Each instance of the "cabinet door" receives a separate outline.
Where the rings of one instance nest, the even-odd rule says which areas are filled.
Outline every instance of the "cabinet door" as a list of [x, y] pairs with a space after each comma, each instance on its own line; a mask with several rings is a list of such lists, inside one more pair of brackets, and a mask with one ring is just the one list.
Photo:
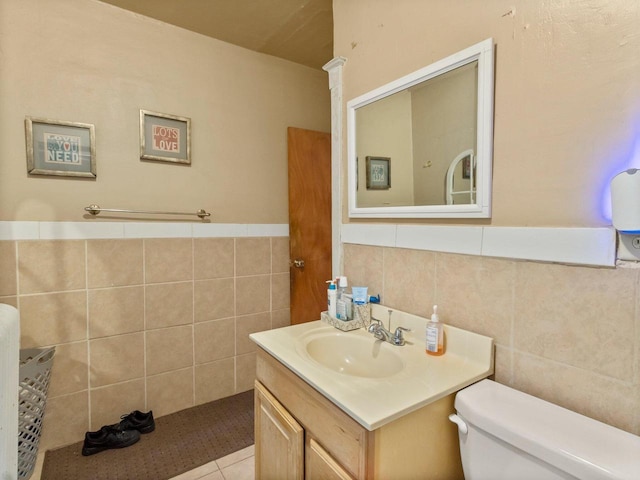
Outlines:
[[312, 437], [308, 437], [306, 447], [305, 480], [354, 480]]
[[255, 472], [257, 480], [302, 480], [304, 470], [304, 430], [281, 404], [277, 400], [260, 382], [255, 381]]

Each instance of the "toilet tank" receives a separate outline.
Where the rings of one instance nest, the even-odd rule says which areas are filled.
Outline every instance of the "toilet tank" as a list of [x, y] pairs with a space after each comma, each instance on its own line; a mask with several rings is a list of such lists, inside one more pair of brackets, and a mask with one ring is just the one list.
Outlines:
[[458, 392], [455, 401], [456, 414], [449, 417], [459, 425], [461, 457], [466, 480], [537, 480], [556, 479], [605, 480], [640, 479], [640, 437], [626, 432], [490, 380], [484, 380]]

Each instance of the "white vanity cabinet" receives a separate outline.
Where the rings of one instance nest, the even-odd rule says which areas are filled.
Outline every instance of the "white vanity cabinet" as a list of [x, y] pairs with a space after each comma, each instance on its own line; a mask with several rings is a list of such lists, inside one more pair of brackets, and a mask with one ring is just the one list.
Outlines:
[[258, 348], [255, 393], [255, 446], [256, 480], [339, 479], [400, 479], [409, 478], [432, 479], [463, 479], [456, 426], [448, 421], [448, 415], [453, 412], [453, 393], [372, 431], [368, 430], [264, 350]]

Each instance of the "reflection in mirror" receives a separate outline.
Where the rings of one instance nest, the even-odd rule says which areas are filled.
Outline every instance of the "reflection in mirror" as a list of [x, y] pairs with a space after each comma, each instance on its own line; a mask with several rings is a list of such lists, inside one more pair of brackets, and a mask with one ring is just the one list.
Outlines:
[[[493, 41], [489, 39], [351, 101], [347, 103], [349, 182], [349, 213], [352, 217], [490, 217], [490, 187], [493, 99]], [[393, 172], [393, 183], [384, 188], [372, 188], [370, 182], [371, 169], [369, 163], [370, 158], [387, 158], [387, 170], [377, 170], [390, 179]]]
[[447, 170], [445, 187], [446, 205], [461, 204], [471, 204], [475, 203], [475, 156], [472, 148], [461, 153], [452, 161]]

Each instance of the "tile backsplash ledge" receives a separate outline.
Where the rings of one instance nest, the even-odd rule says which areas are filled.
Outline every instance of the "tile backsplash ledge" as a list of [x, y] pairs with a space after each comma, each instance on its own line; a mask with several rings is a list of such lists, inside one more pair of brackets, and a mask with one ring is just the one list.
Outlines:
[[406, 248], [458, 254], [583, 265], [614, 267], [616, 252], [616, 232], [612, 227], [592, 228], [492, 227], [476, 226], [460, 226], [351, 223], [341, 225], [342, 243], [386, 247]]
[[[349, 244], [405, 248], [471, 255], [583, 265], [611, 267], [615, 265], [616, 247], [616, 232], [612, 227], [584, 228], [496, 227], [351, 223], [341, 225], [341, 242]], [[0, 221], [0, 240], [158, 238], [266, 237], [289, 237], [289, 224], [227, 224], [188, 222], [106, 222], [99, 221], [73, 222]]]
[[290, 234], [288, 224], [225, 224], [197, 222], [117, 222], [94, 220], [83, 222], [50, 222], [28, 221], [0, 221], [0, 240], [44, 240], [67, 239], [108, 239], [131, 238], [199, 238], [222, 237], [286, 237]]

